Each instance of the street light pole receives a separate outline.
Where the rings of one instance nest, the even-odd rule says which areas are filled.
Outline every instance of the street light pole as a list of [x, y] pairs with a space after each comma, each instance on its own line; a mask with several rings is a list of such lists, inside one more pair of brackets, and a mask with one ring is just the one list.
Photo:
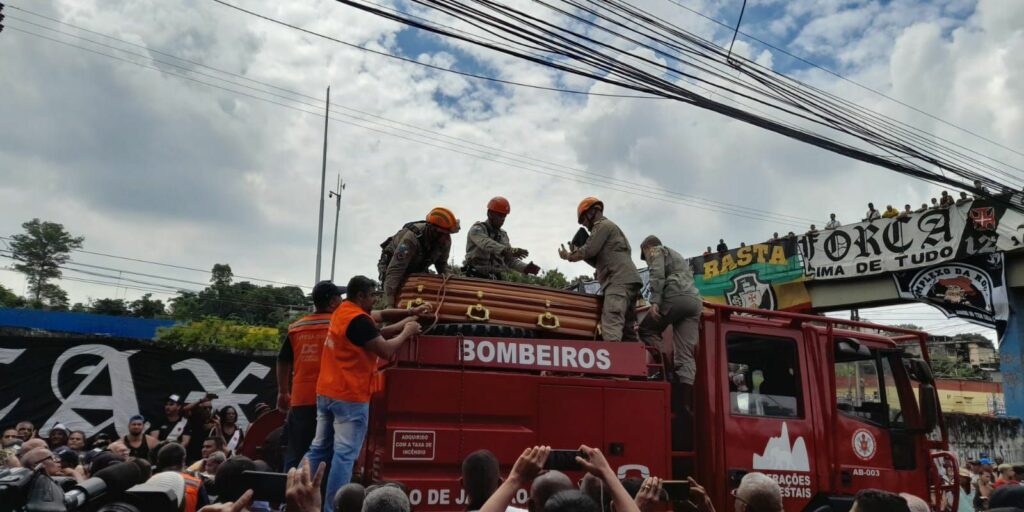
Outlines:
[[341, 193], [345, 189], [345, 185], [342, 181], [340, 174], [339, 173], [337, 187], [336, 191], [329, 192], [329, 196], [335, 198], [336, 206], [336, 212], [334, 230], [332, 257], [330, 278], [333, 282], [335, 274], [335, 267], [338, 238], [338, 227], [340, 212]]
[[318, 234], [316, 260], [315, 283], [320, 282], [322, 241], [324, 206], [324, 201], [326, 168], [327, 146], [330, 99], [330, 86], [328, 86], [326, 96], [325, 124], [324, 131], [321, 186], [319, 200]]

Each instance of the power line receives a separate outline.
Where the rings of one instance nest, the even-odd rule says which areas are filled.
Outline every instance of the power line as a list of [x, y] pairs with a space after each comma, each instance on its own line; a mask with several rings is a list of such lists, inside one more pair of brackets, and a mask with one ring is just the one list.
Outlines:
[[[337, 0], [350, 6], [407, 25], [566, 72], [626, 88], [677, 100], [861, 161], [936, 184], [973, 192], [1011, 206], [1005, 197], [993, 196], [985, 190], [986, 184], [999, 190], [1012, 189], [984, 173], [990, 171], [1018, 180], [1015, 176], [949, 149], [919, 134], [930, 135], [920, 130], [906, 131], [905, 125], [740, 57], [729, 59], [724, 48], [622, 0], [587, 0], [595, 9], [584, 8], [578, 0], [560, 0], [571, 8], [554, 6], [558, 0], [533, 0], [555, 16], [537, 16], [501, 2], [468, 2], [464, 0], [412, 0], [418, 4], [464, 22], [489, 28], [492, 34], [501, 34], [508, 44], [496, 44], [419, 21], [400, 11], [396, 14], [356, 0]], [[681, 76], [761, 104], [793, 119], [782, 123], [695, 93], [670, 79]], [[540, 58], [513, 49], [517, 41], [548, 48], [549, 58]], [[667, 60], [659, 61], [631, 50], [639, 46]], [[642, 21], [640, 30], [613, 19]], [[602, 33], [592, 37], [580, 31], [579, 26]], [[565, 62], [584, 66], [584, 70], [566, 66]], [[615, 29], [624, 30], [637, 36], [625, 35]], [[697, 71], [682, 70], [676, 63]], [[581, 8], [590, 16], [577, 14]], [[596, 9], [611, 12], [607, 16]], [[614, 45], [621, 41], [625, 48]]]
[[[130, 286], [145, 287], [149, 290], [172, 294], [197, 294], [203, 291], [171, 286], [166, 284], [128, 278], [121, 276], [72, 268], [65, 265], [56, 265], [63, 270], [82, 274], [98, 278], [113, 279], [118, 282], [127, 280]], [[215, 297], [202, 297], [206, 300], [272, 308], [305, 308], [305, 305], [270, 303]], [[134, 273], [121, 269], [106, 267], [100, 267], [114, 272], [125, 273]], [[12, 255], [2, 254], [8, 251], [0, 251], [0, 257], [18, 261]], [[159, 279], [174, 279], [161, 276], [152, 276]], [[72, 278], [80, 280], [85, 278]], [[60, 279], [64, 279], [63, 275]]]
[[[211, 276], [212, 271], [197, 268], [159, 262], [148, 260], [99, 252], [85, 250], [83, 249], [71, 249], [74, 252], [93, 255], [117, 259], [166, 267], [203, 273]], [[234, 278], [256, 281], [300, 288], [311, 288], [308, 286], [304, 286], [291, 283], [281, 282], [241, 275], [233, 274]], [[14, 240], [10, 237], [0, 236], [0, 240]]]
[[[840, 79], [916, 112], [996, 146], [1021, 156], [1024, 156], [1022, 152], [943, 119], [923, 110], [852, 79], [846, 77], [828, 68], [760, 39], [753, 35], [737, 29], [738, 34], [808, 65], [825, 72]], [[731, 29], [734, 28], [724, 22], [689, 7], [675, 0], [664, 0], [708, 20], [725, 28]]]
[[441, 67], [388, 53], [367, 48], [345, 41], [296, 26], [283, 21], [272, 18], [220, 0], [211, 1], [247, 14], [318, 37], [325, 38], [352, 48], [429, 68], [440, 71], [452, 73], [471, 78], [480, 79], [508, 85], [579, 95], [642, 99], [661, 99], [653, 96], [594, 93], [587, 91], [565, 89], [542, 86], [511, 81]]
[[[606, 188], [615, 191], [647, 198], [768, 223], [777, 223], [792, 226], [801, 226], [805, 225], [790, 219], [798, 219], [814, 222], [818, 220], [770, 212], [763, 210], [710, 200], [668, 191], [647, 192], [626, 184], [610, 183], [595, 177], [575, 175], [563, 175], [525, 167], [486, 156], [466, 152], [451, 147], [438, 145], [352, 122], [347, 120], [331, 117], [332, 120], [398, 138], [475, 158], [569, 181]], [[9, 27], [13, 30], [71, 47], [181, 78], [236, 94], [323, 118], [323, 113], [307, 110], [225, 87], [123, 58], [42, 35], [15, 27]], [[668, 195], [677, 195], [690, 198], [694, 201], [704, 201], [697, 203], [679, 200]], [[311, 107], [315, 106], [296, 100], [290, 100]], [[83, 39], [78, 36], [57, 31], [62, 34]], [[370, 120], [355, 118], [360, 121], [374, 123]], [[234, 85], [249, 87], [228, 81]], [[482, 151], [474, 148], [467, 148], [473, 151]], [[274, 95], [265, 91], [258, 92]], [[397, 128], [382, 125], [390, 129]], [[617, 179], [611, 178], [617, 181], [626, 181]]]

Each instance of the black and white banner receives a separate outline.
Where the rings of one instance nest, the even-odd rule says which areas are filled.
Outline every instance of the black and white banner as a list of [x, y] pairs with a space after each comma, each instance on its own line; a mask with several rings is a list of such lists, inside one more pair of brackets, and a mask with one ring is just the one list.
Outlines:
[[248, 356], [217, 351], [194, 352], [162, 347], [153, 342], [83, 338], [0, 337], [0, 425], [12, 425], [21, 420], [31, 420], [44, 436], [55, 423], [62, 423], [72, 430], [83, 430], [88, 437], [102, 431], [125, 436], [129, 417], [140, 413], [151, 423], [158, 423], [163, 416], [163, 405], [168, 394], [178, 393], [191, 403], [208, 393], [218, 394], [212, 407], [234, 406], [238, 412], [239, 425], [244, 428], [254, 416], [254, 407], [261, 402], [274, 404], [276, 390], [273, 356]]
[[900, 297], [930, 304], [943, 311], [948, 318], [957, 317], [1003, 332], [1009, 313], [1005, 277], [1003, 253], [993, 253], [908, 271], [897, 272], [893, 274]]
[[800, 243], [807, 275], [815, 279], [831, 279], [859, 277], [886, 272], [897, 271], [948, 261], [956, 258], [967, 217], [968, 206], [941, 208], [907, 216], [881, 219], [844, 226], [833, 230], [825, 230], [805, 235]]

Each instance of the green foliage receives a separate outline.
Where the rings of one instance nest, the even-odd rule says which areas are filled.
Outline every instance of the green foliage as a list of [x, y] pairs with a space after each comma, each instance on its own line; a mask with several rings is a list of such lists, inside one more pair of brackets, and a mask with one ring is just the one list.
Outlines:
[[906, 329], [911, 330], [915, 330], [919, 331], [923, 329], [921, 327], [914, 324], [906, 323], [908, 324], [898, 324], [894, 325], [894, 327]]
[[200, 320], [210, 316], [253, 325], [258, 325], [270, 327], [275, 326], [293, 317], [296, 311], [308, 311], [311, 302], [307, 295], [298, 287], [257, 286], [247, 281], [233, 283], [230, 265], [224, 264], [215, 264], [212, 271], [211, 285], [200, 292], [183, 292], [170, 300], [172, 315], [177, 320]]
[[90, 306], [91, 313], [114, 316], [128, 316], [130, 313], [128, 305], [124, 299], [114, 299], [106, 298], [93, 300]]
[[940, 378], [963, 379], [988, 379], [987, 373], [977, 368], [972, 367], [969, 363], [960, 361], [953, 357], [932, 357], [931, 362], [932, 370], [936, 377]]
[[10, 308], [23, 307], [25, 304], [25, 300], [9, 289], [0, 284], [0, 307], [12, 307]]
[[128, 306], [132, 316], [143, 318], [152, 318], [166, 316], [166, 311], [165, 304], [160, 300], [151, 300], [152, 294], [147, 293], [141, 298], [131, 302]]
[[277, 350], [280, 345], [280, 332], [277, 328], [260, 326], [247, 325], [234, 321], [211, 317], [206, 317], [201, 320], [178, 324], [173, 326], [160, 328], [157, 332], [157, 339], [183, 348], [198, 349], [210, 347], [225, 347], [249, 350]]
[[68, 305], [67, 294], [61, 288], [50, 281], [61, 277], [62, 273], [60, 267], [69, 261], [71, 251], [82, 247], [84, 237], [73, 237], [61, 224], [41, 221], [37, 218], [22, 224], [25, 233], [13, 235], [10, 246], [15, 263], [14, 269], [26, 275], [32, 300], [29, 304], [34, 307], [48, 306], [55, 309], [67, 309]]
[[583, 281], [588, 281], [593, 279], [587, 276], [579, 276], [570, 281], [565, 275], [556, 268], [545, 271], [537, 276], [522, 274], [515, 272], [507, 273], [504, 277], [510, 282], [522, 283], [541, 286], [558, 289], [566, 289], [571, 285]]

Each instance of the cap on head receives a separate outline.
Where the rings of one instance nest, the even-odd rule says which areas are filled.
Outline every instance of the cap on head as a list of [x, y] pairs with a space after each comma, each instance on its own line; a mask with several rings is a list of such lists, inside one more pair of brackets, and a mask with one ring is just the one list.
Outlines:
[[58, 423], [51, 427], [50, 432], [52, 432], [58, 430], [64, 431], [66, 433], [70, 432], [69, 431], [67, 427], [60, 423]]
[[442, 207], [435, 207], [426, 216], [426, 222], [443, 231], [450, 234], [458, 233], [460, 227], [459, 222], [454, 213], [449, 209]]
[[496, 196], [489, 201], [487, 205], [487, 210], [502, 214], [503, 215], [508, 215], [510, 212], [510, 205], [507, 199], [500, 196]]
[[582, 218], [585, 213], [592, 208], [597, 207], [601, 208], [602, 212], [604, 206], [602, 201], [595, 197], [587, 197], [582, 200], [579, 204], [577, 208], [577, 212], [578, 222], [582, 225]]
[[182, 404], [183, 403], [183, 399], [180, 395], [176, 394], [169, 394], [166, 400], [168, 402], [173, 402], [178, 404]]
[[663, 244], [658, 237], [654, 235], [649, 235], [642, 241], [641, 246], [641, 260], [646, 261], [646, 254], [644, 253], [644, 249], [650, 247], [660, 246]]
[[346, 291], [346, 287], [337, 286], [330, 280], [325, 280], [317, 283], [312, 290], [312, 298], [315, 303], [324, 303], [328, 301], [333, 297], [343, 295]]

